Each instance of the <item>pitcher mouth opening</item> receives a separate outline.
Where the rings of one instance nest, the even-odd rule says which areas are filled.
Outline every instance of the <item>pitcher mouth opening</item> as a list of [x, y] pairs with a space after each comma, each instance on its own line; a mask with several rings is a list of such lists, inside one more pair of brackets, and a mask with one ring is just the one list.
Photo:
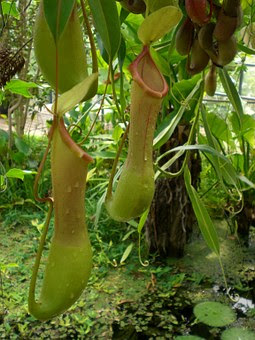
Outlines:
[[144, 46], [142, 51], [134, 61], [130, 64], [129, 69], [134, 81], [147, 93], [151, 96], [157, 98], [162, 98], [167, 95], [168, 89], [168, 85], [164, 77], [156, 65], [151, 56], [150, 51], [148, 46]]

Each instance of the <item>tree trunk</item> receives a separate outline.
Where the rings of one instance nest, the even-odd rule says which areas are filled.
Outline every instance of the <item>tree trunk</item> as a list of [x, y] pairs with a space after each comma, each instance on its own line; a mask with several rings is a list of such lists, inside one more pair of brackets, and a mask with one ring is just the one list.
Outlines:
[[[195, 220], [193, 210], [186, 190], [183, 175], [172, 178], [161, 178], [157, 179], [155, 193], [148, 217], [145, 225], [146, 229], [146, 236], [149, 247], [149, 252], [152, 253], [158, 252], [161, 257], [179, 257], [183, 256], [184, 247], [192, 230], [192, 226]], [[190, 125], [180, 125], [167, 143], [161, 147], [160, 152], [161, 154], [173, 148], [184, 144], [187, 140], [190, 130]], [[201, 161], [198, 152], [190, 152], [189, 165], [192, 177], [192, 185], [196, 188], [199, 182], [199, 177], [201, 170]], [[181, 167], [184, 157], [183, 155], [167, 170], [174, 172], [178, 171]], [[161, 165], [171, 158], [173, 155], [164, 158]]]
[[255, 198], [254, 200], [255, 194], [255, 190], [251, 188], [251, 190], [244, 192], [244, 206], [241, 212], [235, 216], [235, 219], [239, 228], [237, 230], [239, 235], [246, 245], [249, 246], [249, 237], [250, 227], [255, 227]]
[[[25, 45], [25, 44], [29, 38], [27, 33], [28, 29], [27, 24], [28, 26], [27, 11], [27, 0], [19, 0], [19, 8], [20, 16], [19, 25], [18, 44], [20, 48]], [[26, 121], [25, 112], [25, 107], [26, 103], [29, 99], [22, 97], [19, 106], [14, 114], [16, 134], [21, 138], [24, 134], [25, 125]], [[28, 66], [29, 67], [31, 51], [32, 49], [32, 40], [24, 50], [25, 57], [26, 61], [24, 66], [22, 70], [20, 71], [19, 75], [19, 79], [27, 81]]]

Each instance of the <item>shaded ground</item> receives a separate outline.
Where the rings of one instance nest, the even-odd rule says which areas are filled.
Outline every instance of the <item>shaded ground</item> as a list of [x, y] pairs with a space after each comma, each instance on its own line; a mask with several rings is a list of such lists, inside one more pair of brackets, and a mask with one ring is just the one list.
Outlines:
[[[236, 239], [227, 239], [226, 224], [218, 220], [216, 224], [222, 239], [222, 257], [227, 279], [231, 288], [230, 293], [231, 298], [226, 294], [222, 273], [217, 259], [209, 250], [199, 235], [195, 235], [192, 243], [187, 246], [185, 257], [180, 260], [170, 260], [164, 264], [152, 258], [148, 267], [141, 266], [135, 252], [131, 253], [125, 264], [114, 267], [106, 263], [106, 259], [98, 252], [94, 252], [94, 267], [88, 287], [79, 300], [69, 311], [51, 321], [41, 323], [29, 315], [27, 311], [27, 295], [32, 265], [39, 235], [36, 227], [8, 223], [9, 227], [4, 226], [4, 221], [0, 227], [0, 264], [2, 264], [2, 294], [0, 314], [0, 338], [7, 339], [21, 339], [25, 338], [40, 339], [144, 339], [174, 339], [176, 335], [187, 334], [198, 335], [207, 339], [219, 339], [223, 328], [212, 328], [198, 322], [193, 313], [193, 308], [196, 303], [207, 300], [221, 302], [234, 308], [237, 315], [237, 321], [233, 324], [255, 330], [255, 243], [252, 239], [250, 249], [244, 249]], [[95, 238], [92, 230], [91, 237], [93, 246], [97, 248]], [[31, 221], [36, 221], [36, 214], [30, 214]]]
[[[38, 112], [35, 116], [33, 120], [32, 120], [30, 115], [28, 116], [25, 130], [26, 134], [39, 136], [46, 135], [48, 130], [46, 123], [46, 121], [52, 119], [52, 115], [45, 109], [41, 110], [43, 111]], [[8, 131], [8, 124], [7, 120], [0, 117], [0, 129], [5, 130], [3, 131]]]

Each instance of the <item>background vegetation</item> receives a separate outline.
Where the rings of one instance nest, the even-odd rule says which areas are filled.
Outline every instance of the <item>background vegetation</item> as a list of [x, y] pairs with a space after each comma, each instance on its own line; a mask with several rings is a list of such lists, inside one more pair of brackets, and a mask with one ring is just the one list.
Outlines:
[[[254, 258], [255, 242], [255, 189], [255, 158], [254, 67], [254, 46], [243, 39], [248, 26], [254, 21], [255, 4], [252, 0], [243, 1], [244, 14], [242, 26], [238, 31], [238, 54], [232, 63], [219, 72], [216, 96], [212, 97], [205, 96], [203, 102], [204, 114], [200, 111], [194, 144], [211, 146], [210, 152], [198, 146], [201, 164], [197, 190], [199, 198], [209, 212], [220, 239], [221, 257], [228, 285], [226, 289], [218, 257], [205, 243], [195, 222], [182, 259], [163, 257], [157, 251], [152, 253], [149, 248], [141, 220], [137, 219], [126, 223], [116, 223], [108, 217], [103, 204], [111, 169], [128, 117], [130, 98], [130, 76], [128, 66], [141, 49], [141, 44], [137, 36], [137, 30], [143, 19], [142, 15], [128, 14], [117, 4], [121, 19], [121, 33], [124, 38], [117, 59], [113, 62], [116, 78], [114, 89], [109, 84], [103, 107], [89, 138], [81, 145], [95, 159], [89, 170], [86, 197], [86, 215], [93, 251], [94, 268], [87, 288], [77, 303], [67, 312], [53, 320], [41, 323], [28, 314], [27, 303], [28, 286], [34, 260], [46, 215], [46, 207], [36, 202], [33, 195], [33, 181], [47, 143], [47, 135], [29, 128], [46, 110], [54, 95], [41, 76], [34, 57], [32, 43], [32, 27], [39, 2], [26, 0], [12, 1], [1, 1], [1, 42], [13, 51], [21, 51], [25, 59], [25, 67], [0, 90], [1, 127], [0, 132], [0, 321], [0, 337], [4, 339], [40, 338], [107, 339], [166, 339], [189, 334], [207, 339], [220, 339], [225, 329], [234, 327], [251, 330], [255, 328], [255, 262]], [[170, 92], [159, 115], [155, 140], [155, 161], [161, 152], [160, 148], [171, 138], [176, 138], [173, 132], [176, 117], [180, 116], [180, 124], [194, 124], [195, 105], [201, 92], [199, 83], [204, 75], [188, 76], [185, 67], [186, 59], [177, 53], [173, 44], [176, 28], [153, 46], [153, 56], [170, 85]], [[99, 88], [97, 96], [91, 101], [78, 105], [66, 115], [65, 122], [74, 140], [79, 141], [88, 133], [97, 113], [107, 80], [108, 60], [100, 37], [94, 28], [99, 66]], [[203, 301], [217, 301], [232, 307], [236, 316], [222, 326], [202, 322], [194, 312], [194, 306]], [[51, 192], [50, 163], [48, 158], [40, 183], [40, 192], [43, 197]], [[51, 222], [41, 270], [42, 274], [53, 230]], [[127, 155], [127, 142], [120, 156], [119, 169]], [[89, 67], [91, 62], [88, 38], [84, 35]], [[113, 93], [113, 89], [119, 99], [117, 108]], [[240, 339], [252, 339], [253, 333]], [[180, 146], [178, 139], [173, 146]], [[50, 118], [45, 125], [51, 126]]]

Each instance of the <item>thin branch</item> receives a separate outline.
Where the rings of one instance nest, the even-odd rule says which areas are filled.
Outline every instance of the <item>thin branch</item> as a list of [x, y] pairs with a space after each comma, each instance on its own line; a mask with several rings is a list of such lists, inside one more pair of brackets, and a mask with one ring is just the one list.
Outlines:
[[97, 73], [98, 71], [98, 65], [96, 48], [94, 39], [89, 21], [86, 11], [85, 5], [83, 0], [80, 1], [81, 5], [82, 11], [85, 24], [86, 28], [90, 43], [92, 58], [92, 71], [93, 73]]

